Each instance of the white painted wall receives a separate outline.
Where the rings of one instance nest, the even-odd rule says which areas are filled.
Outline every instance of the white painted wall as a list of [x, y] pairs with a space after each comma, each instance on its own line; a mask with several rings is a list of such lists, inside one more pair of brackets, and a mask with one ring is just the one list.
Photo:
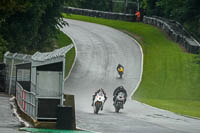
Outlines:
[[60, 96], [61, 86], [62, 86], [61, 81], [62, 77], [62, 73], [58, 72], [46, 71], [38, 71], [37, 78], [37, 83], [38, 89], [37, 87], [38, 91], [37, 90], [39, 98], [40, 96], [45, 97], [56, 97]]

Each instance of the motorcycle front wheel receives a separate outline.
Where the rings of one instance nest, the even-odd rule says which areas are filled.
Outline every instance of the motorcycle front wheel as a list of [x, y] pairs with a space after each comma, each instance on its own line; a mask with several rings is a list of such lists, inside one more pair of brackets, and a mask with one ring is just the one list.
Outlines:
[[116, 106], [115, 107], [115, 112], [118, 113], [119, 113], [120, 107]]
[[100, 110], [101, 106], [100, 104], [95, 104], [94, 111], [95, 114], [98, 114], [99, 110]]

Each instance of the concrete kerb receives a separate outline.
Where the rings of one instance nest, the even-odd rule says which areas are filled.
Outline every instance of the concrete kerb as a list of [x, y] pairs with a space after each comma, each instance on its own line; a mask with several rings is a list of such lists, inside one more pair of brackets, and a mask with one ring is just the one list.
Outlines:
[[140, 75], [139, 80], [135, 88], [129, 97], [129, 99], [133, 100], [132, 99], [132, 97], [136, 91], [139, 87], [140, 84], [142, 80], [143, 68], [143, 61], [144, 55], [143, 54], [143, 50], [141, 46], [137, 40], [132, 37], [131, 37], [133, 41], [135, 41], [139, 48], [141, 53], [141, 65], [140, 63], [141, 67], [141, 71]]
[[[66, 81], [69, 77], [74, 66], [77, 58], [77, 49], [76, 44], [74, 40], [70, 35], [71, 34], [66, 33], [65, 34], [69, 36], [69, 37], [72, 41], [74, 45], [75, 49], [75, 57], [71, 68], [70, 69], [69, 73], [68, 74], [65, 78], [64, 81]], [[64, 20], [66, 20], [65, 18]]]
[[30, 127], [39, 128], [43, 128], [56, 129], [56, 122], [41, 122], [36, 120], [30, 116], [25, 112], [24, 112], [18, 104], [15, 97], [14, 98], [13, 97], [14, 101], [12, 104], [13, 107], [15, 107], [14, 112], [15, 110], [15, 115], [17, 116], [19, 120], [24, 126], [28, 128]]
[[15, 102], [15, 98], [13, 95], [13, 97], [9, 99], [9, 101], [11, 108], [13, 111], [14, 116], [16, 116], [21, 124], [26, 127], [31, 127], [31, 125], [26, 121], [22, 119], [18, 113], [17, 107], [18, 109], [17, 105], [14, 105], [18, 103]]
[[140, 63], [141, 67], [141, 71], [140, 75], [139, 80], [135, 88], [135, 90], [134, 88], [130, 96], [129, 97], [130, 100], [132, 100], [132, 97], [136, 91], [139, 87], [140, 84], [142, 80], [143, 68], [143, 60], [144, 56], [143, 58], [144, 54], [143, 56], [143, 50], [139, 42], [134, 38], [125, 32], [122, 33], [126, 34], [136, 43], [140, 50], [141, 54], [141, 65]]
[[187, 118], [195, 119], [200, 120], [200, 118], [186, 115], [181, 114], [177, 113], [167, 110], [160, 108], [155, 107], [139, 101], [135, 101], [138, 103], [143, 104], [143, 105], [151, 108], [154, 109], [167, 112], [173, 114], [181, 116]]
[[92, 133], [100, 133], [102, 132], [91, 131], [93, 130], [88, 130], [83, 128], [77, 127], [78, 130], [87, 131], [91, 132]]
[[131, 100], [133, 99], [131, 98], [134, 94], [138, 88], [142, 80], [143, 68], [143, 57], [144, 59], [143, 55], [144, 57], [143, 50], [140, 44], [134, 37], [130, 36], [131, 35], [125, 32], [121, 31], [119, 32], [122, 32], [127, 35], [136, 43], [140, 50], [141, 54], [141, 71], [138, 83], [137, 83], [135, 88], [129, 97], [130, 101]]

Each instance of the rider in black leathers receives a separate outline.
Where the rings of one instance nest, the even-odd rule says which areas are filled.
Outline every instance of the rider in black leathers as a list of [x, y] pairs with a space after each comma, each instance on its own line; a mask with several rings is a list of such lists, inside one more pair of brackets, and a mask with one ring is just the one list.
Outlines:
[[113, 94], [114, 98], [113, 96], [113, 101], [115, 101], [117, 96], [119, 92], [123, 92], [125, 94], [125, 98], [124, 103], [125, 105], [127, 94], [127, 93], [124, 87], [122, 86], [117, 87], [114, 91]]

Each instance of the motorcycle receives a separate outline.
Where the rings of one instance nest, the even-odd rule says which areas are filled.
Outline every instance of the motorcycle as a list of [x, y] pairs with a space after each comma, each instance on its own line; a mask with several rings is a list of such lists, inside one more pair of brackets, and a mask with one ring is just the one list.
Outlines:
[[123, 72], [118, 71], [118, 73], [120, 77], [121, 78], [122, 78]]
[[120, 109], [123, 109], [124, 107], [125, 102], [126, 98], [125, 93], [121, 92], [119, 92], [117, 96], [114, 97], [116, 97], [113, 105], [114, 105], [115, 109], [115, 113], [116, 111], [118, 113]]
[[120, 68], [117, 68], [118, 73], [120, 77], [121, 79], [124, 72], [123, 67], [118, 67]]
[[99, 111], [102, 110], [103, 110], [103, 106], [105, 101], [105, 97], [103, 93], [104, 92], [100, 92], [98, 93], [97, 93], [95, 97], [93, 107], [95, 115], [96, 113], [97, 115]]

